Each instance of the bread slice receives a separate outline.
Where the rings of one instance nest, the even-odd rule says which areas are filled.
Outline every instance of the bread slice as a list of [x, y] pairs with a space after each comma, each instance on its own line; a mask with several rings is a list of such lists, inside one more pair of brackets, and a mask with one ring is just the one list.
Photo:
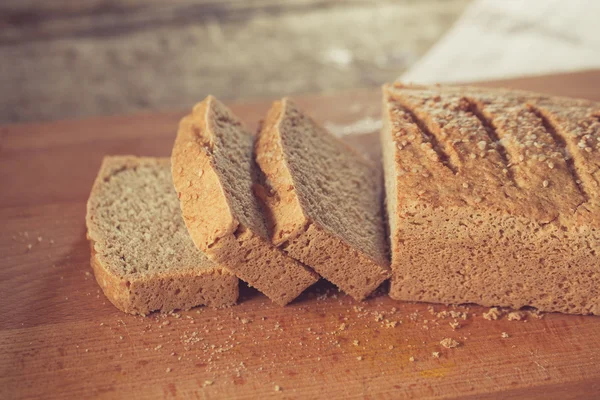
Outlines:
[[172, 168], [173, 180], [179, 197], [184, 220], [194, 243], [216, 262], [224, 265], [241, 279], [259, 290], [280, 305], [285, 305], [294, 299], [304, 290], [318, 280], [318, 275], [271, 244], [268, 238], [265, 222], [253, 190], [257, 177], [257, 168], [253, 158], [254, 136], [245, 129], [237, 117], [214, 97], [210, 96], [194, 107], [193, 112], [181, 121], [172, 154]]
[[329, 133], [302, 112], [287, 98], [273, 104], [263, 125], [256, 143], [256, 160], [263, 174], [261, 196], [264, 203], [272, 242], [300, 261], [311, 267], [322, 276], [358, 300], [362, 300], [390, 276], [382, 211], [382, 187], [375, 166], [343, 142]]
[[489, 306], [536, 307], [540, 310], [582, 314], [600, 314], [599, 264], [600, 244], [600, 105], [588, 101], [557, 98], [519, 91], [441, 87], [415, 87], [397, 85], [384, 87], [384, 123], [382, 141], [392, 253], [392, 278], [390, 294], [394, 299], [449, 303], [475, 303]]
[[173, 188], [169, 158], [141, 158], [130, 156], [112, 156], [104, 159], [88, 200], [86, 223], [92, 252], [91, 263], [97, 281], [108, 298], [118, 309], [128, 313], [145, 315], [156, 310], [166, 312], [178, 309], [187, 309], [199, 305], [221, 306], [234, 304], [238, 296], [238, 280], [232, 273], [208, 260], [206, 256], [195, 247], [189, 236], [182, 220], [176, 193]]

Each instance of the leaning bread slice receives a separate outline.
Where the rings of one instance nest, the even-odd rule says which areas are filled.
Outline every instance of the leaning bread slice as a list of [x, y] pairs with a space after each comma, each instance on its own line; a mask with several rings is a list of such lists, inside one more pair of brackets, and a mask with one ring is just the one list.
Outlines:
[[210, 261], [192, 242], [182, 220], [176, 193], [173, 188], [169, 158], [141, 158], [130, 156], [112, 156], [104, 159], [87, 204], [86, 224], [92, 252], [91, 263], [97, 281], [107, 297], [116, 307], [125, 312], [144, 315], [156, 310], [166, 312], [178, 309], [187, 309], [199, 305], [221, 306], [234, 304], [238, 296], [238, 280], [232, 273]]
[[442, 87], [419, 87], [396, 85], [384, 87], [384, 122], [382, 140], [392, 252], [392, 277], [390, 296], [400, 300], [452, 303], [475, 303], [487, 306], [535, 307], [541, 310], [583, 314], [600, 314], [600, 290], [598, 284], [598, 268], [600, 249], [600, 104], [587, 101], [557, 98], [520, 91]]
[[303, 113], [288, 98], [274, 103], [263, 125], [256, 143], [256, 159], [263, 174], [261, 196], [265, 206], [272, 242], [300, 261], [311, 267], [322, 276], [358, 300], [364, 299], [385, 280], [390, 276], [382, 211], [382, 186], [377, 176], [375, 166], [339, 139], [333, 136]]
[[178, 193], [185, 223], [194, 243], [216, 262], [224, 265], [241, 279], [259, 290], [280, 305], [285, 305], [294, 299], [305, 289], [318, 280], [318, 275], [271, 244], [268, 238], [265, 222], [253, 190], [257, 177], [257, 168], [253, 158], [254, 136], [245, 129], [237, 117], [214, 97], [210, 96], [194, 107], [193, 112], [181, 121], [172, 154], [172, 171], [174, 184]]

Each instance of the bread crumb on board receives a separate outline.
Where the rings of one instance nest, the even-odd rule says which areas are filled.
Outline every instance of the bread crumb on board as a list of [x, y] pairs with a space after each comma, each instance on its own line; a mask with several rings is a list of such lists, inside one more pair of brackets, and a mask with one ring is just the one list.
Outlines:
[[440, 358], [440, 353], [438, 352], [432, 352], [432, 357], [436, 358]]
[[439, 342], [444, 347], [448, 349], [453, 348], [459, 347], [461, 343], [451, 338], [445, 338]]
[[411, 356], [410, 358], [409, 356], [409, 361], [411, 362], [415, 362], [416, 361], [415, 357]]
[[530, 315], [538, 319], [543, 319], [545, 314], [542, 313], [538, 310], [532, 310], [534, 311], [529, 311], [529, 315]]
[[524, 313], [520, 311], [512, 311], [514, 312], [510, 312], [507, 317], [509, 321], [520, 321], [525, 319], [526, 317], [525, 313]]
[[275, 385], [274, 390], [280, 392], [278, 391], [282, 391], [282, 389], [279, 385]]
[[491, 307], [488, 312], [483, 313], [483, 318], [487, 320], [498, 320], [503, 315], [503, 311], [501, 310], [497, 307]]
[[504, 332], [502, 332], [501, 335], [502, 338], [508, 338], [510, 337], [508, 333]]

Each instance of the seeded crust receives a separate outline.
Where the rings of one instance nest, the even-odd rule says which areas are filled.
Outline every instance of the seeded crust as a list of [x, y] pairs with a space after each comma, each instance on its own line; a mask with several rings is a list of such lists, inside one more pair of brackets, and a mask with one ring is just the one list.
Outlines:
[[382, 141], [393, 272], [389, 296], [401, 300], [452, 303], [469, 303], [517, 308], [530, 305], [540, 310], [580, 314], [600, 314], [600, 292], [598, 288], [600, 243], [600, 105], [587, 101], [550, 97], [527, 92], [470, 88], [402, 86], [384, 86], [384, 107]]
[[381, 205], [381, 186], [373, 165], [344, 143], [327, 132], [299, 110], [288, 98], [273, 104], [264, 123], [256, 143], [256, 160], [263, 174], [262, 185], [259, 197], [263, 200], [272, 242], [303, 263], [311, 267], [322, 276], [358, 300], [362, 300], [390, 276], [389, 262], [387, 258], [386, 243]]
[[285, 305], [318, 280], [318, 275], [270, 243], [265, 221], [253, 191], [258, 178], [258, 169], [253, 158], [254, 136], [245, 129], [237, 117], [214, 97], [210, 96], [195, 106], [191, 114], [182, 119], [172, 153], [172, 172], [174, 184], [179, 196], [181, 208], [186, 226], [194, 243], [214, 261], [225, 266], [237, 276], [259, 290], [280, 305]]
[[232, 273], [214, 264], [196, 248], [188, 235], [182, 219], [176, 194], [172, 187], [169, 158], [141, 158], [130, 156], [111, 156], [104, 159], [87, 204], [87, 234], [91, 247], [91, 265], [98, 283], [109, 300], [119, 309], [127, 313], [144, 315], [157, 310], [166, 312], [178, 309], [188, 309], [198, 305], [224, 306], [234, 304], [238, 296], [238, 280]]

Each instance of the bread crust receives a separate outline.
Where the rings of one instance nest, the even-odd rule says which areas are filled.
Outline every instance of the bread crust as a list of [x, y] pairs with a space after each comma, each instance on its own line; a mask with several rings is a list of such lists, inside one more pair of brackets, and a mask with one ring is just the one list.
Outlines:
[[98, 217], [91, 205], [94, 198], [101, 195], [101, 186], [106, 185], [107, 180], [120, 170], [135, 168], [141, 165], [169, 168], [169, 158], [157, 158], [126, 156], [105, 157], [91, 192], [86, 220], [88, 230], [87, 237], [90, 243], [91, 255], [90, 263], [96, 280], [111, 303], [121, 311], [132, 314], [146, 315], [153, 311], [169, 312], [178, 309], [186, 310], [199, 305], [207, 305], [216, 307], [232, 305], [236, 303], [238, 296], [238, 280], [232, 273], [218, 266], [208, 267], [206, 261], [199, 262], [198, 267], [191, 265], [187, 268], [149, 272], [145, 274], [127, 273], [120, 267], [112, 264], [99, 252], [104, 247], [105, 233], [96, 227], [94, 219]]
[[295, 299], [299, 294], [318, 280], [318, 275], [271, 244], [268, 238], [264, 219], [253, 191], [253, 185], [256, 179], [257, 168], [253, 159], [253, 137], [230, 111], [213, 97], [209, 97], [195, 106], [192, 113], [181, 120], [172, 153], [172, 171], [174, 184], [178, 194], [185, 223], [194, 243], [214, 261], [225, 266], [237, 276], [266, 295], [277, 304], [284, 305]]
[[599, 178], [597, 172], [600, 165], [600, 105], [588, 101], [558, 98], [528, 92], [460, 87], [421, 87], [396, 85], [384, 87], [384, 126], [382, 133], [393, 273], [389, 296], [401, 300], [449, 303], [475, 303], [488, 306], [535, 307], [541, 310], [581, 314], [600, 314], [600, 291], [597, 287], [597, 269], [600, 247]]
[[[188, 310], [194, 307], [202, 305], [216, 307], [230, 306], [236, 304], [239, 294], [238, 280], [234, 274], [223, 268], [216, 268], [208, 270], [198, 270], [194, 268], [179, 270], [174, 273], [155, 274], [148, 277], [127, 279], [123, 277], [115, 275], [106, 264], [101, 261], [93, 247], [93, 243], [91, 241], [91, 265], [97, 282], [110, 302], [121, 311], [131, 314], [144, 316], [154, 311], [168, 312], [176, 310]], [[180, 291], [178, 295], [172, 295], [178, 290]]]
[[[287, 98], [273, 104], [261, 129], [255, 146], [256, 160], [262, 172], [262, 180], [259, 192], [263, 203], [272, 242], [291, 256], [311, 267], [322, 276], [356, 299], [361, 301], [390, 276], [381, 208], [381, 188], [377, 181], [369, 182], [376, 174], [374, 166], [348, 145], [331, 135], [304, 114]], [[343, 161], [330, 167], [324, 166], [322, 158], [332, 159], [339, 156]], [[335, 187], [339, 193], [329, 192]], [[327, 154], [323, 154], [323, 148], [328, 148]], [[340, 177], [329, 177], [337, 173]]]

